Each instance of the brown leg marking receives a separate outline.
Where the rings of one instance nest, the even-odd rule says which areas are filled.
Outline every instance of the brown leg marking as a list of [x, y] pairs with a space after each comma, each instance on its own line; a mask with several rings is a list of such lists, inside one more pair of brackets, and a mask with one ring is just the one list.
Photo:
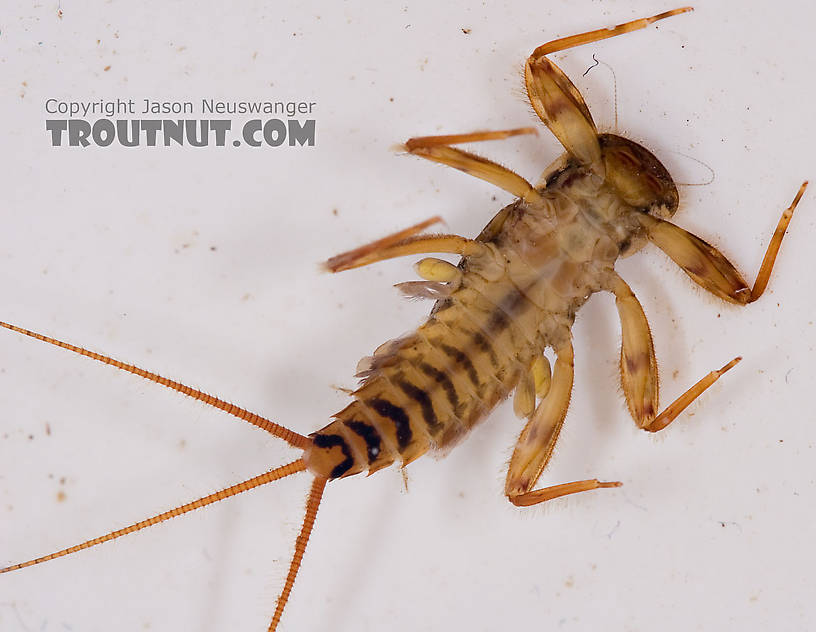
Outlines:
[[603, 177], [604, 169], [597, 137], [597, 130], [585, 101], [579, 91], [566, 75], [553, 62], [546, 58], [547, 54], [642, 29], [656, 21], [690, 11], [689, 6], [608, 28], [600, 29], [551, 41], [535, 49], [525, 64], [525, 81], [529, 99], [536, 112], [569, 153], [582, 164], [588, 167], [597, 175]]
[[525, 81], [529, 100], [537, 114], [564, 147], [574, 158], [600, 176], [605, 174], [595, 125], [590, 113], [580, 93], [565, 74], [552, 62], [545, 57], [531, 58], [525, 64]]
[[699, 396], [727, 371], [739, 362], [741, 358], [736, 358], [717, 371], [712, 371], [683, 394], [658, 415], [658, 375], [652, 339], [647, 320], [640, 304], [629, 287], [614, 271], [609, 276], [605, 284], [606, 288], [615, 294], [622, 327], [621, 370], [621, 379], [624, 392], [630, 412], [639, 427], [652, 432], [656, 432], [666, 427], [693, 401]]
[[658, 407], [658, 374], [653, 342], [649, 326], [641, 305], [629, 287], [614, 271], [606, 281], [606, 288], [614, 293], [621, 323], [622, 337], [620, 364], [621, 383], [630, 413], [640, 428], [650, 424], [655, 417]]
[[809, 182], [804, 182], [800, 187], [791, 205], [783, 212], [776, 229], [767, 249], [753, 288], [749, 289], [746, 282], [730, 262], [715, 248], [701, 239], [669, 222], [646, 215], [638, 215], [638, 219], [651, 240], [688, 274], [693, 281], [708, 291], [726, 301], [741, 305], [756, 301], [766, 289], [781, 243], [794, 212]]

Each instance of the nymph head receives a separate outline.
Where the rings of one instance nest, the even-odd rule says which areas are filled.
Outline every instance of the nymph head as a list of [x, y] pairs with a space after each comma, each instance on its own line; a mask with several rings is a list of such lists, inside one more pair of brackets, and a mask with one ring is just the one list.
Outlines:
[[679, 199], [677, 189], [667, 170], [653, 154], [639, 144], [625, 138], [611, 134], [600, 134], [599, 141], [605, 168], [606, 182], [614, 188], [626, 203], [662, 219], [668, 219], [677, 211]]

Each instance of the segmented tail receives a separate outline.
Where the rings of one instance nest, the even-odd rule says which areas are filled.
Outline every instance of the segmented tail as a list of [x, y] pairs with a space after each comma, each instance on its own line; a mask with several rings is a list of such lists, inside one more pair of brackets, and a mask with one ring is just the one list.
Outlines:
[[232, 415], [268, 432], [274, 436], [282, 439], [294, 447], [305, 449], [310, 443], [309, 439], [269, 420], [247, 410], [191, 387], [141, 368], [60, 340], [4, 322], [0, 321], [0, 326], [15, 332], [69, 351], [114, 367], [176, 391]]
[[[66, 342], [1, 321], [0, 327], [61, 348], [114, 367], [176, 391], [241, 419], [285, 441], [294, 447], [305, 450], [312, 444], [312, 440], [254, 413], [189, 386], [135, 366]], [[50, 554], [1, 568], [0, 574], [22, 569], [75, 553], [135, 532], [197, 509], [306, 470], [306, 462], [301, 458], [213, 493], [138, 522]], [[295, 582], [315, 520], [327, 479], [315, 476], [307, 501], [305, 514], [301, 529], [295, 543], [295, 549], [284, 586], [276, 602], [276, 607], [268, 632], [275, 632]]]

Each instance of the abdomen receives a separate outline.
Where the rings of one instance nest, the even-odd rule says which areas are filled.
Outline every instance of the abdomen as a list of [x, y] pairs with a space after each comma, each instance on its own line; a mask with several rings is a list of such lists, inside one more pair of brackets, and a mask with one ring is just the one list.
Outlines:
[[335, 415], [335, 420], [312, 435], [313, 443], [304, 456], [308, 467], [318, 476], [336, 478], [366, 471], [373, 472], [400, 460], [404, 466], [432, 448], [446, 448], [462, 437], [512, 391], [533, 360], [551, 345], [558, 346], [568, 339], [575, 312], [599, 286], [600, 274], [613, 266], [619, 252], [617, 226], [602, 215], [616, 215], [615, 205], [596, 189], [581, 191], [588, 185], [579, 178], [572, 178], [570, 186], [543, 192], [546, 206], [536, 210], [519, 201], [501, 213], [502, 220], [492, 236], [482, 235], [495, 257], [482, 260], [464, 259], [462, 286], [438, 304], [427, 321], [411, 335], [385, 346], [375, 356], [349, 406]]
[[375, 357], [362, 385], [353, 394], [354, 401], [334, 416], [335, 420], [312, 435], [314, 445], [305, 454], [308, 467], [318, 475], [333, 478], [384, 468], [399, 460], [405, 465], [433, 448], [446, 448], [461, 438], [511, 392], [536, 353], [542, 352], [544, 342], [538, 331], [539, 310], [510, 283], [488, 282], [477, 275], [467, 275], [462, 287], [440, 304], [429, 319], [411, 335], [398, 341]]

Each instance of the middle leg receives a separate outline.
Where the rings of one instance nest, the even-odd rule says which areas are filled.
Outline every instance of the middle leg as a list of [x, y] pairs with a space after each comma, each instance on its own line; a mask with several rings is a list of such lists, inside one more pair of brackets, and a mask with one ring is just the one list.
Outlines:
[[658, 414], [658, 382], [657, 367], [650, 329], [641, 305], [627, 284], [616, 273], [610, 272], [604, 286], [615, 295], [621, 323], [622, 338], [620, 365], [622, 386], [630, 413], [639, 427], [651, 432], [656, 432], [666, 427], [690, 404], [726, 372], [735, 366], [742, 358], [737, 357], [721, 368], [709, 373]]

